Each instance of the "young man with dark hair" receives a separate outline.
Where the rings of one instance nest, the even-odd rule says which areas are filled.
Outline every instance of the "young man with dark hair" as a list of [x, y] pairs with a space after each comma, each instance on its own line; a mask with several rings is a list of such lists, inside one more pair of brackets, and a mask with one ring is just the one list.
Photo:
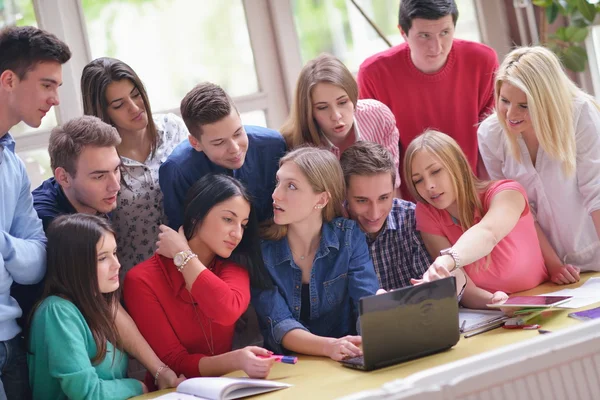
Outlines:
[[[450, 135], [457, 141], [465, 153], [473, 170], [480, 175], [487, 176], [479, 157], [477, 139], [477, 126], [494, 108], [494, 74], [498, 66], [497, 56], [494, 50], [482, 44], [453, 38], [459, 11], [454, 0], [401, 0], [399, 12], [399, 29], [406, 42], [367, 58], [362, 64], [358, 72], [359, 97], [379, 100], [388, 106], [395, 116], [400, 136], [401, 160], [404, 155], [403, 151], [414, 138], [430, 127]], [[402, 194], [405, 199], [411, 198], [403, 183]]]
[[416, 228], [415, 211], [416, 205], [410, 202], [394, 198], [396, 173], [393, 157], [385, 148], [378, 144], [365, 141], [360, 141], [347, 148], [342, 154], [340, 160], [347, 188], [346, 209], [350, 217], [357, 222], [366, 235], [370, 253], [381, 287], [387, 291], [410, 285], [410, 278], [420, 279], [431, 264], [430, 257]]
[[22, 308], [9, 293], [12, 283], [30, 285], [39, 282], [45, 274], [46, 257], [45, 246], [46, 240], [41, 222], [35, 212], [30, 191], [30, 184], [23, 162], [15, 155], [15, 143], [8, 130], [22, 121], [32, 127], [39, 127], [42, 119], [51, 107], [59, 104], [58, 88], [62, 82], [62, 65], [70, 59], [71, 53], [67, 45], [48, 32], [32, 27], [10, 27], [0, 30], [0, 245], [0, 399], [30, 399], [30, 393], [25, 349], [17, 319], [23, 315]]
[[272, 217], [272, 195], [275, 185], [275, 176], [280, 159], [286, 151], [285, 141], [277, 131], [261, 127], [242, 125], [239, 113], [232, 100], [222, 88], [217, 85], [208, 82], [197, 85], [185, 96], [181, 103], [181, 115], [190, 133], [189, 140], [182, 143], [174, 150], [159, 170], [159, 180], [164, 199], [164, 207], [170, 227], [176, 230], [183, 224], [184, 200], [188, 190], [196, 181], [209, 172], [229, 174], [243, 182], [254, 198], [254, 205], [259, 222]]
[[64, 214], [81, 213], [106, 215], [116, 208], [121, 176], [120, 171], [121, 160], [116, 149], [122, 140], [116, 129], [93, 116], [85, 116], [71, 120], [52, 130], [48, 148], [54, 177], [48, 179], [33, 191], [34, 206], [46, 229], [57, 216]]

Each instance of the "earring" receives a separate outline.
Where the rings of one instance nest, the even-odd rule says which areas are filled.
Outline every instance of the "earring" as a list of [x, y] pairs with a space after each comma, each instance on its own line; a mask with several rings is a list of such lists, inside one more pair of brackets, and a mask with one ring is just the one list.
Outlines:
[[314, 209], [322, 209], [324, 206], [325, 205], [321, 205], [317, 204], [319, 205], [315, 205]]

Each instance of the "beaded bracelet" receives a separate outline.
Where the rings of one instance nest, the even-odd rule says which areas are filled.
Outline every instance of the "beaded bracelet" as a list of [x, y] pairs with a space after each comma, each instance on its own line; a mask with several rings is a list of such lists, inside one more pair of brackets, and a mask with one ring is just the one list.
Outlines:
[[155, 380], [155, 386], [159, 387], [158, 386], [158, 379], [161, 372], [165, 369], [171, 369], [166, 365], [164, 364], [160, 366], [154, 376]]

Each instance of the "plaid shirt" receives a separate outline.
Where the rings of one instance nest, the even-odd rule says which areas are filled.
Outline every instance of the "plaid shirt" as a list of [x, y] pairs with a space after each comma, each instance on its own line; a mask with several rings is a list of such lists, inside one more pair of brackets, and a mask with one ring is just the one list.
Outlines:
[[425, 248], [420, 234], [416, 231], [415, 204], [410, 202], [394, 198], [392, 209], [388, 216], [386, 224], [383, 229], [374, 240], [367, 239], [371, 256], [381, 287], [386, 290], [395, 289], [410, 285], [410, 278], [420, 278], [431, 264], [431, 260]]

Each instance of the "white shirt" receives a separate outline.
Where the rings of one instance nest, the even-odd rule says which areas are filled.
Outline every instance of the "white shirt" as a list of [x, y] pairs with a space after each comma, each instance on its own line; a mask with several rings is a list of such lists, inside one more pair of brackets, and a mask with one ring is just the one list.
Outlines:
[[120, 272], [121, 276], [134, 266], [150, 257], [154, 254], [160, 224], [168, 224], [163, 207], [163, 196], [159, 185], [158, 174], [159, 168], [179, 143], [188, 138], [188, 131], [182, 119], [174, 114], [154, 115], [153, 117], [158, 133], [157, 145], [154, 155], [150, 154], [144, 164], [126, 157], [121, 157], [124, 167], [123, 177], [128, 187], [122, 185], [118, 198], [118, 206], [111, 214], [112, 223], [115, 229], [118, 248], [118, 257], [122, 267]]
[[517, 181], [525, 188], [535, 218], [563, 263], [575, 265], [585, 270], [600, 271], [600, 242], [590, 214], [600, 208], [600, 113], [593, 103], [581, 95], [573, 100], [573, 121], [575, 126], [576, 148], [576, 172], [570, 176], [565, 176], [561, 162], [552, 158], [539, 145], [535, 168], [521, 134], [516, 139], [521, 152], [521, 164], [513, 157], [508, 140], [495, 113], [487, 118], [478, 129], [479, 150], [491, 179], [512, 179]]

